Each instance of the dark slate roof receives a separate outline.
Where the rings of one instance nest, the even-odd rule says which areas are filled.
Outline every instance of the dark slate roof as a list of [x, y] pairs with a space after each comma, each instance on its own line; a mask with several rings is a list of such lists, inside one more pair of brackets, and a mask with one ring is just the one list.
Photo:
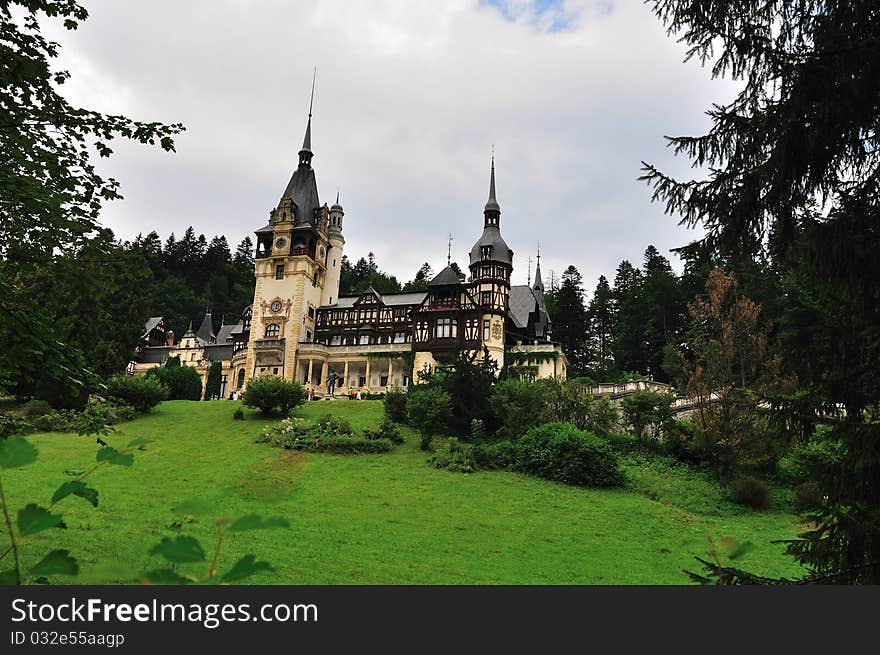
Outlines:
[[209, 310], [205, 315], [199, 329], [195, 335], [204, 343], [209, 343], [216, 338], [213, 328], [211, 312]]
[[478, 263], [481, 259], [481, 248], [484, 246], [492, 246], [491, 261], [504, 263], [512, 266], [512, 261], [513, 253], [504, 240], [498, 226], [485, 226], [481, 236], [474, 245], [470, 252], [470, 266]]
[[529, 315], [537, 308], [537, 300], [531, 288], [525, 285], [519, 285], [510, 287], [509, 299], [508, 303], [509, 315], [516, 327], [523, 329], [527, 328], [529, 323]]
[[500, 212], [500, 206], [496, 199], [495, 182], [494, 154], [492, 158], [490, 181], [489, 197], [483, 212], [490, 211]]
[[436, 276], [427, 284], [431, 286], [461, 285], [461, 281], [458, 275], [452, 267], [448, 265]]
[[[427, 296], [427, 291], [416, 291], [414, 292], [398, 292], [378, 294], [384, 305], [389, 306], [416, 305], [421, 304]], [[355, 303], [361, 296], [362, 295], [338, 297], [338, 302], [331, 305], [325, 305], [318, 308], [320, 309], [341, 309], [353, 307]]]
[[271, 224], [267, 224], [266, 226], [255, 231], [255, 234], [267, 233], [271, 233], [275, 232]]
[[216, 336], [216, 340], [218, 344], [225, 344], [235, 333], [234, 331], [237, 327], [239, 334], [244, 323], [240, 322], [235, 324], [222, 325]]
[[293, 201], [294, 225], [313, 225], [315, 212], [320, 206], [315, 174], [310, 164], [302, 161], [296, 169], [283, 193], [281, 198], [289, 198]]
[[159, 316], [160, 317], [152, 317], [148, 319], [145, 325], [144, 332], [140, 339], [146, 339], [149, 335], [152, 330], [156, 328], [161, 321], [162, 321], [163, 317]]
[[172, 347], [164, 346], [159, 347], [151, 347], [145, 348], [136, 353], [133, 360], [140, 363], [155, 363], [159, 364], [163, 363]]
[[231, 344], [213, 344], [205, 346], [205, 351], [208, 361], [219, 361], [232, 359], [234, 346]]

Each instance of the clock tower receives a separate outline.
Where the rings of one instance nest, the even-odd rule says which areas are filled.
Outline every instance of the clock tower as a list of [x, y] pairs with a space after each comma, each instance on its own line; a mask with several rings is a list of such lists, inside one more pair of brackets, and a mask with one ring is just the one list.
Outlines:
[[337, 201], [332, 208], [320, 204], [314, 171], [311, 164], [313, 153], [311, 149], [311, 106], [298, 164], [276, 207], [270, 211], [268, 224], [256, 232], [255, 276], [256, 280], [246, 364], [246, 379], [272, 375], [295, 380], [299, 343], [313, 343], [318, 306], [334, 303], [338, 297], [343, 244], [342, 231], [343, 210]]

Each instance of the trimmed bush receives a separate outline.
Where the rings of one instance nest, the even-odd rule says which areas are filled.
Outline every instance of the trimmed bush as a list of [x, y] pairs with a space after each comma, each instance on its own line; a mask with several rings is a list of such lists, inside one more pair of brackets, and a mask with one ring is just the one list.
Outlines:
[[393, 446], [391, 439], [383, 437], [365, 438], [354, 435], [348, 422], [343, 419], [327, 415], [314, 424], [308, 424], [303, 418], [293, 417], [283, 419], [281, 423], [266, 427], [256, 441], [260, 443], [269, 443], [275, 447], [312, 452], [324, 452], [340, 454], [367, 454], [388, 452]]
[[304, 388], [299, 383], [272, 376], [255, 379], [249, 382], [242, 399], [245, 406], [252, 407], [260, 410], [265, 415], [269, 415], [277, 410], [285, 416], [289, 414], [291, 410], [300, 405], [305, 401], [306, 396]]
[[149, 370], [145, 377], [154, 378], [168, 388], [168, 400], [200, 400], [202, 396], [202, 386], [201, 377], [196, 369], [191, 366], [177, 366], [155, 367]]
[[113, 377], [107, 383], [106, 395], [110, 398], [130, 406], [140, 413], [147, 413], [160, 402], [167, 399], [169, 395], [169, 389], [155, 377], [126, 375], [119, 374]]
[[398, 444], [403, 443], [404, 439], [397, 425], [390, 419], [386, 416], [382, 421], [376, 430], [365, 429], [363, 432], [364, 438], [368, 440], [387, 439], [393, 443]]
[[244, 420], [245, 418], [243, 410], [241, 408], [237, 408], [233, 415], [233, 419], [236, 420]]
[[732, 499], [738, 504], [758, 509], [763, 509], [767, 507], [769, 503], [769, 491], [766, 485], [762, 482], [753, 478], [745, 478], [734, 480], [730, 485]]
[[354, 437], [354, 431], [349, 422], [345, 419], [328, 414], [318, 419], [312, 430], [314, 435], [320, 437]]
[[513, 469], [529, 474], [577, 486], [606, 487], [617, 486], [623, 483], [623, 476], [619, 468], [619, 462], [609, 443], [593, 434], [579, 430], [570, 423], [550, 423], [533, 428], [513, 444]]
[[385, 394], [384, 403], [384, 409], [386, 417], [392, 421], [402, 423], [406, 423], [406, 408], [407, 394], [404, 390], [396, 388], [392, 388]]

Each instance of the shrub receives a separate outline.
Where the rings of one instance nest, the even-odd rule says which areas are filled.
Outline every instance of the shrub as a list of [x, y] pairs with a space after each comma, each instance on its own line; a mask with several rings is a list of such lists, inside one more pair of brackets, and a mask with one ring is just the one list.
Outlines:
[[20, 417], [5, 413], [0, 413], [0, 438], [16, 435], [24, 435], [32, 432], [36, 429], [32, 423]]
[[404, 439], [400, 430], [394, 422], [386, 416], [382, 421], [376, 430], [365, 429], [363, 433], [365, 439], [371, 440], [382, 439], [387, 439], [393, 443], [398, 444], [403, 443]]
[[407, 394], [404, 390], [396, 388], [392, 388], [385, 394], [384, 403], [384, 411], [387, 418], [398, 423], [406, 423], [406, 406]]
[[607, 397], [602, 397], [597, 399], [589, 406], [585, 422], [584, 429], [589, 432], [602, 436], [611, 434], [617, 427], [620, 421], [620, 416], [618, 411]]
[[821, 506], [823, 497], [820, 485], [814, 481], [806, 481], [796, 486], [793, 503], [794, 508], [796, 512], [801, 513], [816, 509]]
[[656, 439], [660, 436], [661, 431], [674, 420], [670, 406], [674, 398], [671, 394], [667, 394], [650, 391], [638, 391], [626, 397], [621, 401], [621, 407], [624, 419], [633, 430], [636, 437], [641, 441], [645, 435], [647, 427], [652, 426], [651, 436]]
[[475, 446], [461, 443], [457, 438], [451, 437], [448, 441], [447, 448], [442, 451], [436, 453], [428, 460], [430, 464], [437, 468], [441, 468], [449, 470], [453, 472], [470, 473], [476, 470], [478, 466], [475, 454]]
[[313, 432], [316, 437], [352, 437], [354, 432], [349, 422], [345, 419], [327, 414], [319, 419], [313, 427]]
[[36, 399], [32, 399], [22, 405], [20, 409], [20, 415], [26, 419], [34, 418], [51, 413], [53, 410], [49, 403], [44, 400]]
[[769, 502], [769, 491], [766, 485], [762, 482], [753, 478], [744, 478], [733, 481], [730, 486], [731, 495], [734, 501], [738, 504], [758, 509], [763, 509], [767, 507]]
[[510, 379], [497, 382], [489, 400], [491, 406], [501, 423], [499, 432], [503, 438], [514, 439], [522, 435], [532, 427], [540, 423], [545, 409], [544, 388], [537, 384], [514, 379]]
[[474, 448], [474, 455], [477, 466], [481, 468], [492, 469], [512, 469], [514, 464], [514, 449], [513, 442], [507, 440], [504, 440], [493, 443], [476, 444]]
[[345, 436], [322, 437], [309, 449], [317, 451], [339, 454], [375, 454], [389, 452], [392, 448], [392, 442], [388, 439], [367, 439]]
[[220, 392], [222, 381], [222, 363], [219, 361], [213, 361], [210, 367], [206, 379], [204, 396], [206, 400], [218, 399], [220, 396]]
[[233, 415], [233, 419], [236, 420], [244, 420], [245, 418], [243, 410], [239, 407], [235, 411]]
[[451, 400], [449, 394], [439, 389], [420, 385], [407, 393], [407, 422], [420, 432], [420, 449], [425, 450], [430, 449], [433, 435], [446, 430], [451, 416]]
[[473, 442], [479, 442], [485, 439], [486, 435], [485, 423], [480, 419], [473, 419], [471, 422], [470, 433], [470, 437]]
[[570, 423], [550, 423], [533, 428], [513, 444], [514, 468], [524, 473], [574, 485], [600, 487], [616, 486], [622, 484], [623, 478], [617, 458], [608, 442], [590, 433], [579, 430]]
[[147, 413], [160, 402], [167, 399], [169, 395], [169, 388], [155, 377], [126, 375], [121, 374], [113, 377], [107, 383], [106, 395], [110, 398], [132, 407], [138, 412]]
[[824, 471], [831, 470], [840, 465], [845, 454], [845, 445], [839, 441], [829, 438], [824, 430], [819, 428], [813, 438], [808, 444], [795, 447], [777, 463], [777, 475], [780, 480], [793, 484], [797, 484], [816, 479]]
[[154, 367], [147, 372], [146, 377], [155, 378], [168, 388], [168, 400], [200, 400], [202, 396], [202, 386], [201, 377], [196, 369], [191, 366], [176, 366]]
[[272, 376], [253, 379], [248, 384], [243, 397], [243, 405], [258, 409], [266, 416], [278, 410], [285, 416], [294, 408], [302, 404], [306, 397], [305, 391], [299, 383]]

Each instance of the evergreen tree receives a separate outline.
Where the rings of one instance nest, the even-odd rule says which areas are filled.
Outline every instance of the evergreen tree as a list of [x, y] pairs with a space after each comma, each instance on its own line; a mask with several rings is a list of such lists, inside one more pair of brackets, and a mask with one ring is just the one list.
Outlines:
[[433, 278], [433, 271], [430, 265], [426, 261], [416, 274], [414, 279], [406, 283], [403, 287], [403, 291], [420, 291], [428, 289], [428, 282]]
[[553, 294], [555, 309], [553, 317], [553, 338], [559, 342], [569, 361], [569, 375], [573, 377], [586, 374], [589, 368], [589, 355], [586, 341], [588, 324], [581, 275], [572, 264], [563, 274], [559, 290]]
[[829, 582], [880, 583], [880, 402], [880, 298], [876, 281], [880, 276], [880, 201], [880, 5], [874, 0], [827, 3], [821, 0], [759, 1], [652, 0], [656, 15], [689, 46], [688, 55], [713, 65], [713, 75], [742, 79], [739, 93], [730, 103], [713, 106], [709, 113], [713, 127], [704, 135], [671, 139], [675, 152], [690, 159], [695, 169], [709, 171], [704, 179], [677, 180], [646, 163], [644, 178], [655, 187], [655, 197], [686, 224], [704, 228], [703, 245], [740, 276], [755, 258], [765, 255], [786, 290], [780, 310], [785, 328], [777, 335], [784, 364], [795, 372], [813, 406], [811, 415], [823, 414], [832, 425], [831, 437], [845, 452], [842, 462], [817, 475], [821, 498], [809, 516], [812, 527], [789, 550]]
[[616, 312], [612, 290], [605, 276], [600, 276], [596, 289], [587, 311], [591, 359], [591, 372], [593, 377], [600, 381], [604, 381], [608, 379], [614, 368], [614, 345], [616, 322]]

